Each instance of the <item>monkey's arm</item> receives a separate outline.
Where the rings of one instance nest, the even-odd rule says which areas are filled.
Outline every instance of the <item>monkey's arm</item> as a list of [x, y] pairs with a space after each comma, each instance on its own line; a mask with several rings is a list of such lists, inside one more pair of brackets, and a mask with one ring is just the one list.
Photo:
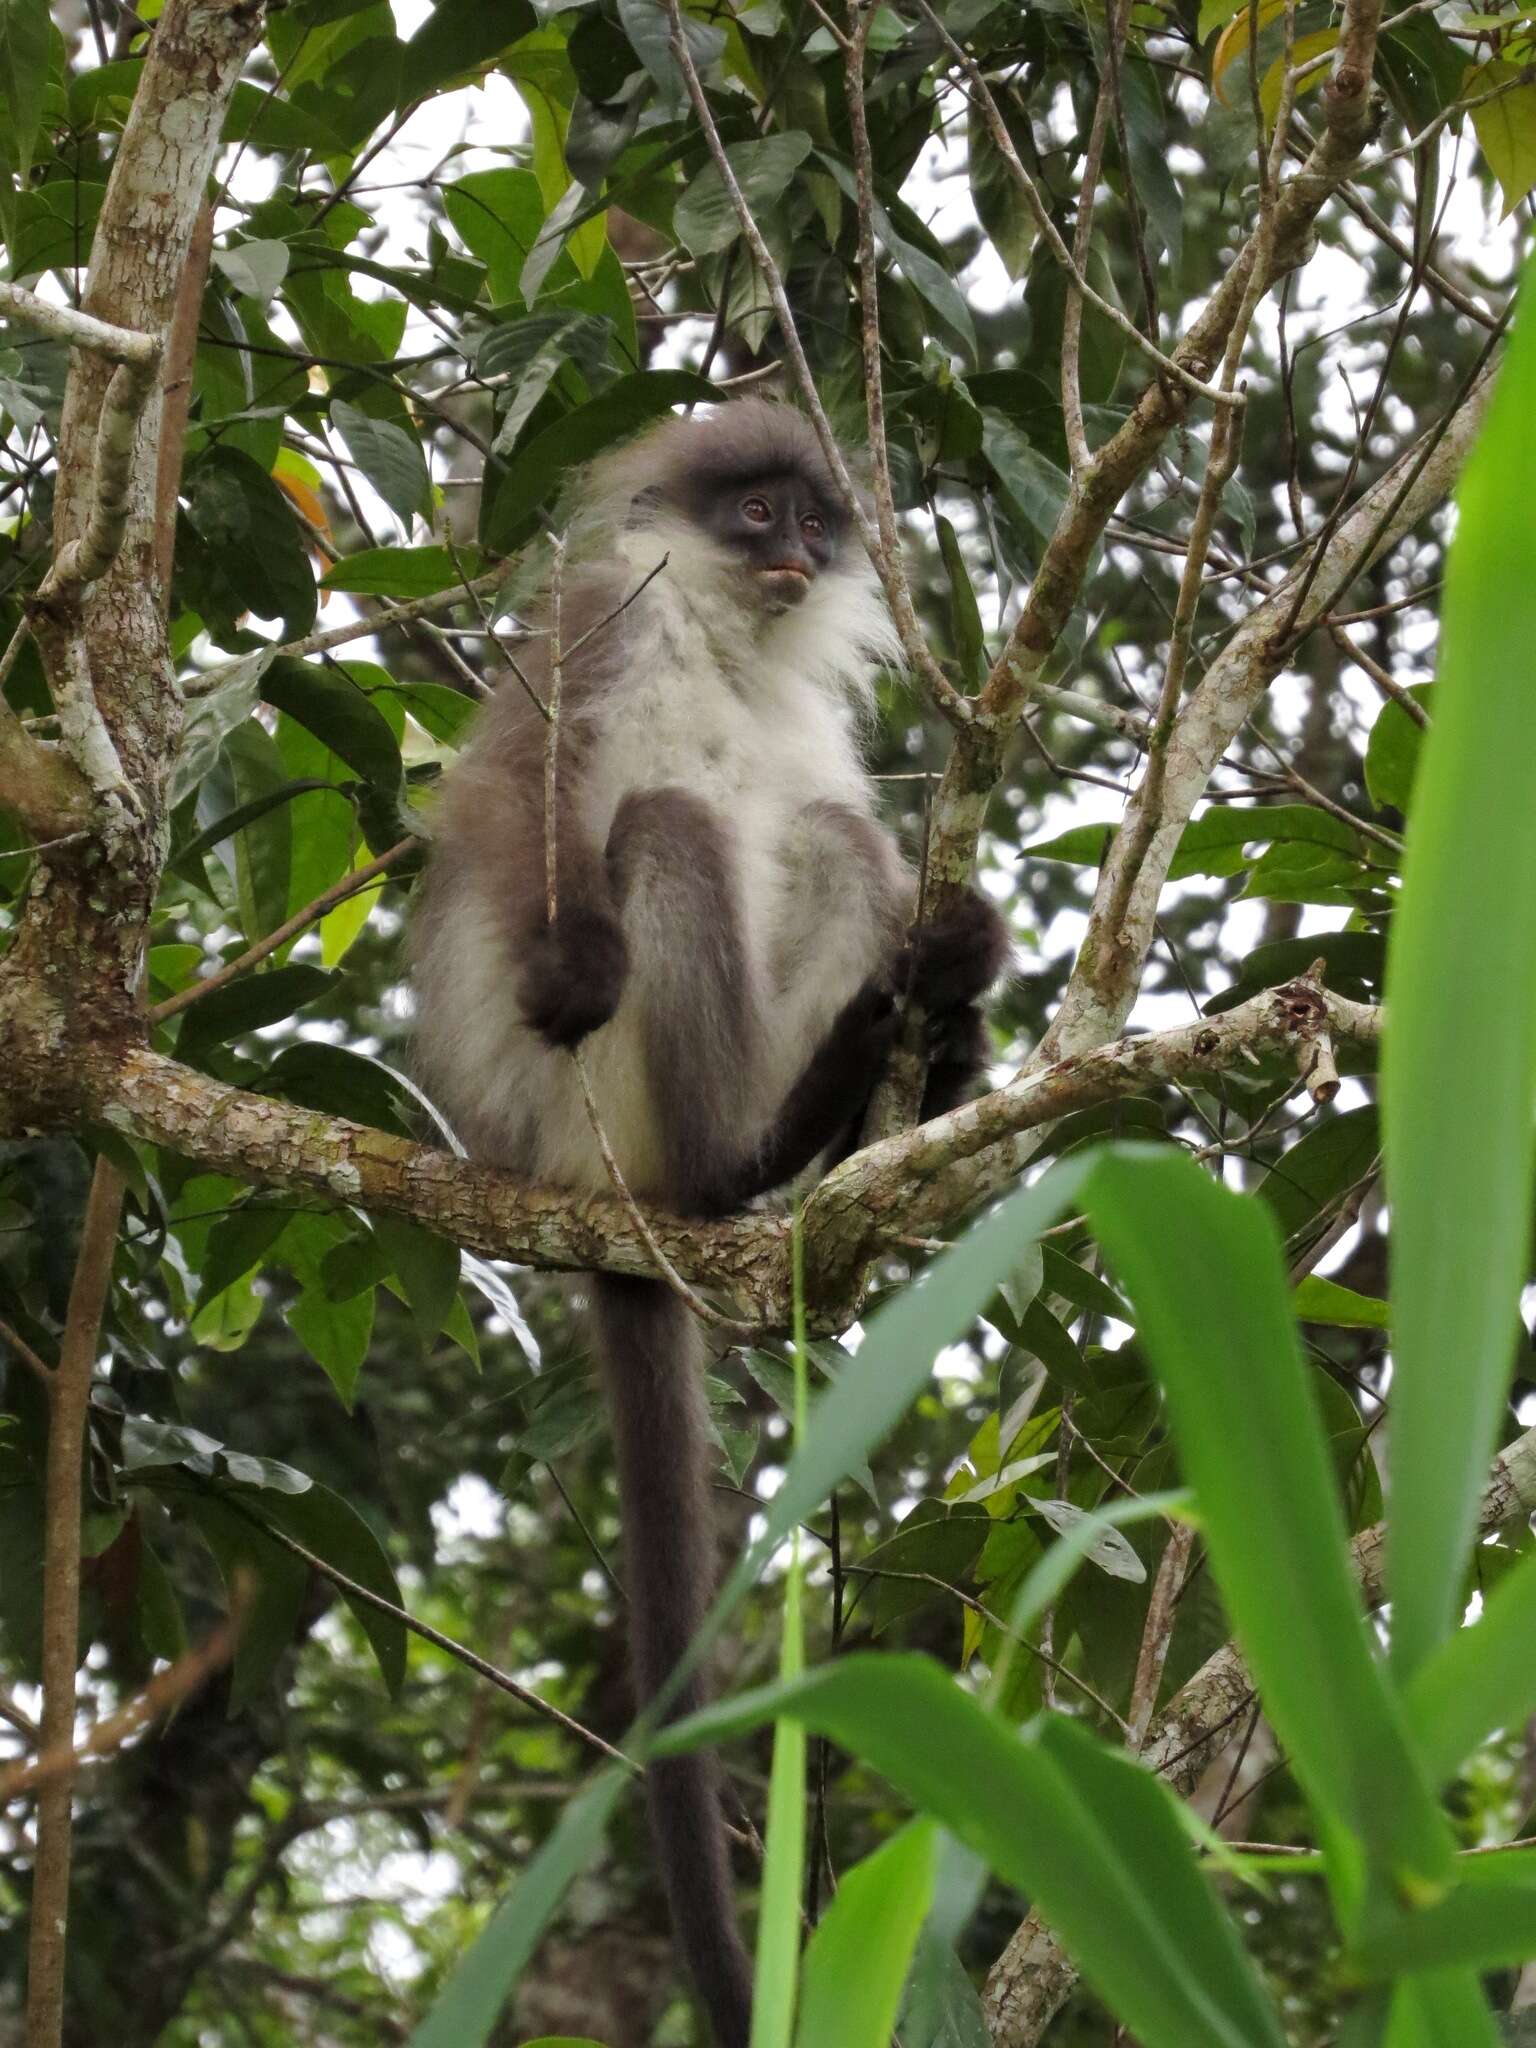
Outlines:
[[896, 989], [912, 995], [928, 1016], [931, 1059], [921, 1114], [926, 1119], [956, 1104], [986, 1064], [985, 1024], [978, 1003], [1009, 957], [1009, 938], [1002, 919], [983, 898], [969, 891], [944, 917], [914, 928], [890, 975], [871, 979], [843, 1008], [791, 1090], [773, 1124], [754, 1151], [721, 1172], [716, 1185], [703, 1191], [703, 1207], [723, 1214], [795, 1178], [861, 1118], [896, 1035]]
[[[628, 956], [604, 850], [590, 826], [586, 784], [591, 755], [591, 731], [580, 713], [592, 680], [579, 669], [566, 679], [566, 717], [562, 719], [552, 828], [546, 826], [544, 758], [547, 729], [524, 699], [497, 698], [488, 716], [494, 719], [482, 757], [454, 785], [457, 832], [482, 867], [492, 904], [507, 936], [515, 998], [525, 1022], [553, 1046], [573, 1046], [615, 1014], [626, 980]], [[550, 829], [553, 833], [555, 916], [550, 919]]]

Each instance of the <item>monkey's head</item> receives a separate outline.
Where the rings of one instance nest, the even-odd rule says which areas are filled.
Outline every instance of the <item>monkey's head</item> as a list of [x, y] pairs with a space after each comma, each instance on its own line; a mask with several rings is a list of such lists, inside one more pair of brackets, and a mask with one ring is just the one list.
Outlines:
[[710, 544], [710, 552], [733, 570], [743, 600], [770, 618], [801, 605], [817, 580], [840, 567], [849, 541], [847, 511], [810, 422], [786, 405], [744, 398], [700, 417], [667, 419], [611, 461], [605, 485], [628, 495], [628, 520], [633, 524], [682, 522]]

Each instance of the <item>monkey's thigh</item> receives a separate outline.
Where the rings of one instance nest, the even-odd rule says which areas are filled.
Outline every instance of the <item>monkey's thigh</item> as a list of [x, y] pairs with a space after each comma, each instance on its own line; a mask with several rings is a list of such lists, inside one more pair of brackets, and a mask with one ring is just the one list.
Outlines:
[[607, 844], [607, 862], [631, 957], [623, 1007], [635, 1014], [642, 1036], [646, 1072], [666, 1163], [666, 1196], [682, 1203], [715, 1181], [715, 1165], [734, 1154], [753, 1124], [756, 1087], [761, 1067], [758, 1001], [752, 959], [744, 934], [740, 881], [730, 832], [711, 807], [681, 788], [665, 787], [630, 794], [619, 806]]
[[[912, 880], [891, 838], [876, 821], [850, 805], [822, 798], [797, 811], [780, 846], [780, 863], [785, 883], [768, 960], [776, 1038], [787, 1047], [814, 1048], [845, 1002], [891, 963], [903, 940]], [[783, 1076], [786, 1087], [797, 1077]]]

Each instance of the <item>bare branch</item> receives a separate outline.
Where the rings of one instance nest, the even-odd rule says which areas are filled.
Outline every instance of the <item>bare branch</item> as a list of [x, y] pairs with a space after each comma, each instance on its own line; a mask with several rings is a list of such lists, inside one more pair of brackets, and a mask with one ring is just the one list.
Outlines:
[[75, 308], [57, 306], [16, 285], [0, 281], [0, 313], [12, 317], [52, 339], [101, 354], [112, 362], [152, 369], [159, 361], [162, 348], [158, 337], [114, 325]]
[[114, 1713], [95, 1724], [77, 1745], [48, 1750], [0, 1773], [0, 1807], [37, 1786], [59, 1779], [70, 1782], [82, 1764], [107, 1759], [138, 1733], [193, 1694], [230, 1659], [237, 1630], [233, 1624], [215, 1629], [203, 1643], [151, 1678], [143, 1689]]
[[804, 1210], [808, 1265], [817, 1299], [835, 1298], [861, 1262], [883, 1244], [954, 1220], [1017, 1177], [1035, 1148], [1030, 1134], [1073, 1112], [1162, 1084], [1208, 1085], [1216, 1075], [1264, 1054], [1281, 1056], [1300, 1073], [1310, 1067], [1313, 1047], [1326, 1030], [1335, 1041], [1372, 1049], [1380, 1039], [1380, 1011], [1324, 991], [1313, 978], [1304, 977], [1251, 998], [1230, 1010], [1173, 1030], [1101, 1044], [1044, 1068], [1029, 1065], [1009, 1084], [902, 1134], [867, 1147], [835, 1168], [809, 1196]]
[[[413, 1217], [474, 1252], [556, 1271], [606, 1270], [651, 1277], [657, 1268], [623, 1204], [606, 1195], [581, 1196], [523, 1183], [505, 1172], [381, 1131], [225, 1085], [142, 1046], [102, 1062], [85, 1080], [85, 1112], [127, 1135], [155, 1142], [256, 1184], [285, 1187], [372, 1211]], [[755, 1215], [715, 1223], [687, 1222], [661, 1210], [647, 1209], [648, 1226], [672, 1265], [696, 1284], [720, 1289], [760, 1325], [781, 1325], [788, 1315], [788, 1224], [781, 1216]]]
[[[1444, 499], [1482, 420], [1492, 380], [1487, 372], [1440, 431], [1406, 452], [1342, 521], [1319, 554], [1305, 558], [1231, 636], [1185, 704], [1169, 749], [1167, 776], [1157, 784], [1144, 779], [1128, 808], [1126, 823], [1105, 860], [1086, 937], [1062, 1003], [1031, 1064], [1037, 1072], [1068, 1053], [1101, 1043], [1123, 1028], [1152, 939], [1155, 908], [1178, 840], [1217, 763], [1279, 672], [1299, 637], [1327, 614], [1355, 576]], [[1307, 598], [1293, 622], [1296, 594], [1305, 586]]]

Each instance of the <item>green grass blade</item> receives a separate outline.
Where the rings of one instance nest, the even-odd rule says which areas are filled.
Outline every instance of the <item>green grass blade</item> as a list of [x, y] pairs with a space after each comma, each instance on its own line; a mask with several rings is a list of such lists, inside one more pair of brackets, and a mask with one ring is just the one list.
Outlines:
[[1278, 1232], [1264, 1203], [1233, 1193], [1174, 1150], [1118, 1150], [1102, 1158], [1082, 1198], [1111, 1264], [1137, 1311], [1139, 1334], [1166, 1388], [1183, 1472], [1192, 1484], [1216, 1576], [1277, 1734], [1319, 1807], [1340, 1825], [1329, 1830], [1336, 1891], [1354, 1896], [1342, 1829], [1348, 1829], [1395, 1878], [1440, 1883], [1449, 1876], [1451, 1842], [1407, 1737], [1404, 1717], [1367, 1645], [1332, 1468], [1296, 1338]]
[[628, 1774], [611, 1766], [596, 1775], [566, 1809], [555, 1828], [461, 1960], [424, 2021], [412, 2032], [407, 2048], [475, 2048], [486, 2040], [545, 1928], [569, 1886], [595, 1856], [611, 1812], [628, 1781]]
[[804, 1962], [801, 2013], [795, 2048], [888, 2048], [913, 1950], [933, 1895], [938, 1832], [930, 1821], [912, 1823], [841, 1878], [837, 1895], [808, 1946]]
[[1084, 1972], [1146, 2048], [1281, 2048], [1280, 2026], [1248, 1959], [1198, 1868], [1166, 1789], [1151, 1775], [1059, 1718], [1037, 1723], [1023, 1735], [979, 1704], [932, 1661], [921, 1656], [857, 1654], [811, 1672], [793, 1685], [767, 1687], [705, 1710], [667, 1731], [657, 1747], [666, 1750], [719, 1739], [790, 1713], [866, 1761], [1040, 1906]]
[[1411, 1724], [1433, 1782], [1441, 1784], [1451, 1776], [1479, 1744], [1501, 1728], [1524, 1724], [1536, 1709], [1536, 1659], [1531, 1654], [1536, 1638], [1536, 1556], [1528, 1556], [1486, 1597], [1481, 1619], [1442, 1642], [1416, 1674], [1404, 1694]]
[[1448, 1971], [1415, 1976], [1398, 1983], [1382, 2048], [1498, 2048], [1500, 2037], [1475, 1973]]
[[1512, 1320], [1529, 1257], [1536, 1050], [1536, 527], [1528, 513], [1536, 468], [1536, 314], [1530, 272], [1493, 405], [1458, 492], [1459, 525], [1449, 554], [1435, 717], [1421, 755], [1386, 976], [1389, 1017], [1381, 1079], [1396, 1334], [1391, 1402], [1392, 1486], [1387, 1552], [1394, 1671], [1408, 1679], [1456, 1625], [1476, 1510], [1510, 1373]]
[[[751, 2048], [789, 2048], [794, 2024], [800, 1941], [800, 1903], [804, 1869], [807, 1739], [804, 1724], [785, 1717], [776, 1724], [770, 1784], [756, 1951]], [[780, 1663], [781, 1680], [797, 1680], [804, 1667], [800, 1530], [792, 1531], [792, 1555], [785, 1590]], [[791, 1238], [794, 1297], [794, 1424], [796, 1445], [804, 1443], [807, 1405], [802, 1246], [798, 1207]]]
[[894, 1427], [931, 1376], [935, 1357], [966, 1329], [1013, 1268], [1023, 1248], [1073, 1203], [1091, 1162], [1072, 1158], [1053, 1168], [1042, 1180], [1013, 1194], [934, 1261], [913, 1284], [872, 1318], [860, 1350], [812, 1407], [810, 1421], [777, 1493], [764, 1509], [764, 1531], [731, 1571], [675, 1680], [703, 1656], [767, 1564], [796, 1526], [825, 1502], [835, 1488]]
[[1478, 1882], [1461, 1885], [1436, 1904], [1374, 1927], [1350, 1947], [1348, 1965], [1358, 1976], [1388, 1980], [1412, 1971], [1471, 1970], [1479, 1972], [1527, 1963], [1536, 1953], [1536, 1882], [1518, 1876], [1503, 1882]]

